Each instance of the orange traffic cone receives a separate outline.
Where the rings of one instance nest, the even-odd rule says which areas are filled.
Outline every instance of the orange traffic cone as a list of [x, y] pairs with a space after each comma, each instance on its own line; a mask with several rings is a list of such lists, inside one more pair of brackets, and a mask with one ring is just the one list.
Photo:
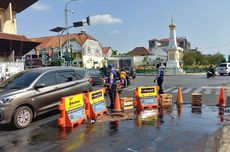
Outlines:
[[177, 107], [178, 117], [180, 118], [182, 114], [182, 110], [183, 110], [181, 105], [178, 105]]
[[177, 99], [176, 103], [177, 101], [177, 105], [179, 105], [183, 104], [183, 99], [182, 94], [181, 87], [178, 87]]
[[222, 107], [225, 107], [226, 105], [225, 101], [224, 88], [222, 87], [221, 86], [219, 98], [219, 102], [218, 105]]
[[117, 91], [116, 90], [115, 100], [114, 107], [113, 111], [115, 112], [119, 112], [122, 111], [121, 106], [119, 95]]

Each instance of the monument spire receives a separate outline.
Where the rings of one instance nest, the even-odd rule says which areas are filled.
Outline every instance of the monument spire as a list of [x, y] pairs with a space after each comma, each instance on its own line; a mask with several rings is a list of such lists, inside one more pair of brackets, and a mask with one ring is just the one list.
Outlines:
[[169, 41], [169, 43], [168, 47], [171, 48], [177, 48], [176, 32], [176, 23], [175, 25], [174, 20], [172, 16], [171, 23], [169, 26], [170, 30]]

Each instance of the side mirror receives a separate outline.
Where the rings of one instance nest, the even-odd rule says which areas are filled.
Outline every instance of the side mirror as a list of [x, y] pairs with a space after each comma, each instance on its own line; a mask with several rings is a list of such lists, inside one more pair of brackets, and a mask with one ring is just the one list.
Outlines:
[[46, 85], [43, 83], [39, 83], [35, 85], [35, 89], [44, 88]]

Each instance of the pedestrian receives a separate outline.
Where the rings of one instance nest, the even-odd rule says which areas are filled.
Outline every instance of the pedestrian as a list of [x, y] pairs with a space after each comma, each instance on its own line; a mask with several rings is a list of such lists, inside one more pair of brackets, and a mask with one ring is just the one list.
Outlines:
[[155, 80], [154, 78], [154, 83], [157, 79], [157, 84], [159, 87], [159, 94], [164, 94], [162, 86], [164, 77], [164, 72], [163, 68], [162, 68], [160, 63], [156, 65], [157, 73]]
[[108, 65], [109, 71], [109, 76], [107, 80], [107, 85], [106, 85], [107, 87], [110, 99], [110, 108], [113, 109], [114, 107], [115, 98], [117, 86], [116, 81], [116, 73], [115, 69], [114, 69], [112, 64], [110, 64]]

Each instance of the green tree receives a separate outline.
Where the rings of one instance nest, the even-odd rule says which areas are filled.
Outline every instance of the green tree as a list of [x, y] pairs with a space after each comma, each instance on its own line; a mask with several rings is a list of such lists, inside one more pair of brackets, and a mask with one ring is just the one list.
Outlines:
[[151, 63], [151, 59], [147, 56], [145, 56], [143, 60], [143, 62], [146, 62], [147, 67], [150, 61]]
[[184, 66], [201, 65], [211, 65], [209, 64], [217, 65], [221, 63], [222, 62], [226, 62], [226, 60], [223, 54], [219, 53], [219, 52], [213, 55], [204, 55], [199, 51], [191, 51], [189, 52], [185, 52], [184, 55], [183, 59], [184, 63]]
[[112, 56], [117, 56], [117, 52], [119, 51], [115, 50], [112, 50]]

